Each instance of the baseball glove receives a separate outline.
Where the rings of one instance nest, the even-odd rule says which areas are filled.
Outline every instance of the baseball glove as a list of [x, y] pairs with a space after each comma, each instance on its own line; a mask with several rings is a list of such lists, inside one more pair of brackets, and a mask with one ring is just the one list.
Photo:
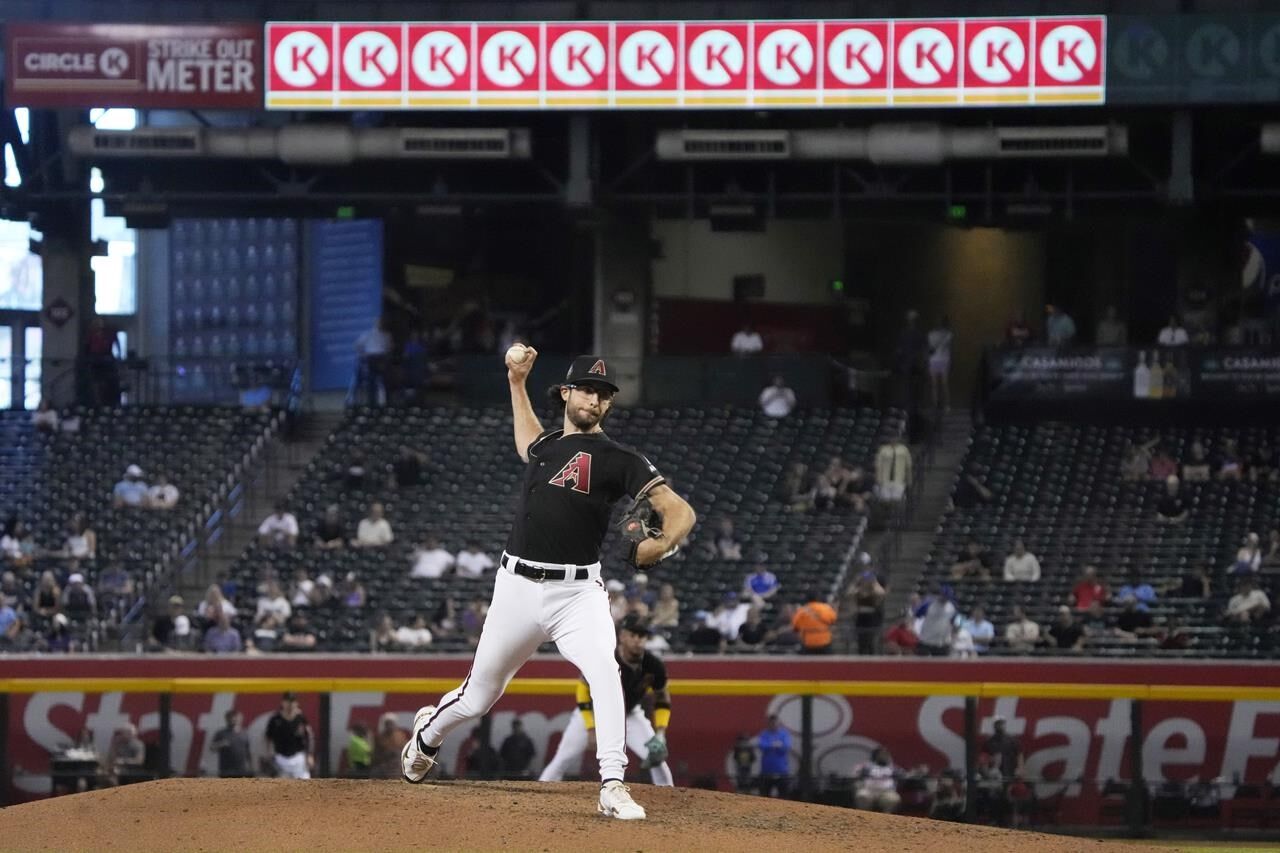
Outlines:
[[656, 733], [653, 737], [646, 742], [647, 755], [642, 764], [642, 769], [647, 769], [661, 764], [665, 761], [669, 753], [664, 733]]
[[637, 543], [650, 538], [662, 538], [662, 516], [653, 506], [648, 497], [642, 496], [635, 501], [622, 517], [619, 523], [619, 527], [623, 537], [630, 542]]

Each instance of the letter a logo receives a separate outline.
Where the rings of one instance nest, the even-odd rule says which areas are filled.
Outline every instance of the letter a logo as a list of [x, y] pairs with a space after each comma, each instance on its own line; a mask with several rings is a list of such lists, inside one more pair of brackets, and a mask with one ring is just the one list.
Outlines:
[[588, 374], [596, 374], [602, 376], [607, 376], [606, 366], [603, 360], [597, 360], [589, 370]]
[[573, 490], [583, 494], [589, 494], [591, 473], [591, 454], [584, 452], [579, 452], [548, 482], [552, 485], [563, 487], [570, 483]]

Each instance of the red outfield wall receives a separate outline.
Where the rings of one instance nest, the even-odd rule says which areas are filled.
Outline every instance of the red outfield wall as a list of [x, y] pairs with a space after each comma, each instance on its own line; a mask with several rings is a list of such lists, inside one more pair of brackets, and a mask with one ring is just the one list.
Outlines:
[[[964, 767], [963, 697], [947, 694], [944, 683], [1007, 682], [1081, 685], [1133, 684], [1280, 688], [1280, 667], [1265, 664], [1148, 662], [882, 660], [706, 659], [676, 658], [667, 662], [673, 679], [811, 680], [938, 683], [929, 696], [817, 696], [814, 703], [814, 775], [844, 775], [877, 744], [887, 746], [898, 764], [931, 768]], [[1100, 782], [1129, 776], [1130, 699], [1034, 699], [1000, 696], [977, 700], [980, 732], [989, 733], [993, 716], [1007, 717], [1010, 732], [1022, 740], [1028, 774], [1055, 782], [1041, 787], [1042, 795], [1065, 792], [1064, 815], [1089, 819]], [[1160, 699], [1143, 701], [1143, 761], [1146, 780], [1280, 779], [1280, 700], [1189, 701]], [[0, 662], [0, 678], [275, 678], [284, 682], [292, 678], [459, 678], [466, 673], [468, 658], [304, 657], [217, 658], [198, 657], [8, 659]], [[63, 691], [11, 695], [8, 727], [9, 801], [40, 797], [48, 791], [48, 755], [88, 726], [101, 754], [106, 752], [112, 731], [129, 721], [137, 724], [144, 738], [154, 737], [159, 725], [156, 695]], [[752, 696], [675, 696], [670, 741], [678, 784], [727, 772], [732, 744], [738, 733], [758, 733], [768, 713], [777, 711], [799, 741], [800, 700], [792, 694]], [[277, 699], [273, 693], [174, 694], [173, 698], [171, 766], [189, 774], [212, 772], [217, 763], [208, 746], [227, 709], [242, 710], [256, 746]], [[373, 726], [382, 713], [392, 711], [406, 728], [417, 706], [434, 696], [377, 692], [333, 693], [328, 741], [335, 768], [341, 770], [347, 727], [356, 720]], [[568, 696], [507, 695], [492, 712], [494, 743], [504, 738], [517, 715], [538, 747], [540, 767], [574, 705]], [[519, 674], [525, 678], [570, 678], [574, 670], [558, 658], [532, 661]], [[441, 749], [446, 768], [451, 769], [464, 732], [458, 732]], [[302, 695], [304, 712], [317, 719], [318, 694]]]

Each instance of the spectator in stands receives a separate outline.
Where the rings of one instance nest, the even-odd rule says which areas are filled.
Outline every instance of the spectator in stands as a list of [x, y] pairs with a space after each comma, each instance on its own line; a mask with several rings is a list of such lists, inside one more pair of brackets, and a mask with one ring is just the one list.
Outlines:
[[69, 620], [66, 614], [57, 611], [52, 617], [45, 627], [43, 635], [35, 650], [52, 653], [67, 653], [73, 651], [76, 645], [76, 639], [71, 630]]
[[1212, 583], [1212, 567], [1202, 565], [1184, 576], [1165, 585], [1159, 592], [1181, 598], [1205, 599], [1211, 597]]
[[644, 572], [637, 572], [633, 577], [628, 590], [628, 595], [634, 595], [640, 599], [644, 604], [650, 608], [656, 603], [658, 596], [658, 591], [653, 588], [650, 584], [648, 575]]
[[461, 629], [461, 622], [456, 601], [452, 596], [446, 596], [439, 604], [431, 622], [431, 629], [436, 640], [445, 640], [457, 637]]
[[[367, 599], [367, 594], [355, 571], [349, 571], [345, 576], [334, 596], [337, 602], [343, 607], [350, 609], [359, 609], [365, 606]], [[320, 580], [328, 580], [323, 575]]]
[[62, 591], [57, 583], [53, 571], [46, 570], [42, 574], [33, 598], [33, 609], [37, 616], [44, 620], [50, 619], [60, 610], [62, 598]]
[[1149, 467], [1149, 479], [1159, 481], [1166, 481], [1170, 477], [1176, 477], [1178, 470], [1178, 463], [1163, 446], [1157, 445], [1154, 450]]
[[870, 566], [871, 560], [866, 551], [859, 555], [858, 562], [861, 570], [851, 587], [851, 595], [854, 605], [854, 625], [858, 654], [863, 655], [877, 654], [877, 642], [883, 625], [886, 590]]
[[392, 348], [392, 336], [388, 330], [385, 318], [380, 317], [372, 328], [359, 335], [354, 343], [358, 359], [359, 384], [363, 391], [366, 405], [378, 406], [386, 403], [386, 373]]
[[1059, 608], [1057, 618], [1047, 631], [1058, 651], [1080, 651], [1084, 649], [1085, 630], [1068, 606], [1063, 605]]
[[521, 720], [517, 718], [512, 720], [510, 733], [503, 741], [499, 749], [503, 774], [508, 778], [528, 778], [532, 777], [531, 764], [537, 752], [535, 745], [525, 731]]
[[813, 592], [808, 592], [792, 619], [792, 627], [800, 639], [802, 654], [827, 654], [832, 652], [832, 634], [831, 629], [837, 620], [836, 610]]
[[223, 594], [220, 587], [213, 583], [207, 588], [205, 596], [197, 607], [197, 616], [207, 622], [213, 622], [218, 612], [224, 612], [230, 620], [236, 616], [236, 608]]
[[1182, 463], [1181, 477], [1184, 482], [1208, 482], [1211, 478], [1211, 466], [1204, 446], [1199, 440], [1192, 442], [1189, 453], [1189, 458]]
[[919, 643], [916, 650], [917, 655], [945, 657], [949, 654], [953, 640], [954, 624], [957, 613], [955, 606], [943, 592], [940, 586], [936, 583], [930, 586], [929, 593], [915, 610], [915, 614], [920, 620], [918, 631]]
[[1005, 339], [1006, 345], [1013, 347], [1022, 347], [1027, 345], [1031, 340], [1033, 333], [1025, 317], [1025, 312], [1017, 312], [1006, 325]]
[[884, 747], [878, 746], [872, 752], [870, 761], [859, 764], [853, 768], [855, 807], [861, 810], [870, 810], [892, 814], [897, 810], [901, 802], [901, 797], [897, 790], [897, 778], [900, 774]]
[[64, 543], [62, 551], [64, 555], [76, 559], [85, 559], [92, 560], [96, 558], [97, 539], [95, 531], [89, 525], [84, 513], [78, 512], [73, 514], [68, 524], [68, 531]]
[[720, 559], [731, 560], [738, 560], [742, 558], [742, 546], [735, 536], [734, 523], [730, 518], [721, 518], [717, 525], [714, 541], [715, 550]]
[[32, 534], [23, 521], [15, 516], [10, 516], [3, 527], [3, 535], [0, 535], [0, 553], [10, 565], [17, 569], [24, 569], [32, 565], [36, 555], [37, 548]]
[[862, 466], [856, 465], [848, 469], [843, 485], [836, 499], [838, 504], [850, 506], [856, 513], [862, 515], [867, 513], [868, 504], [874, 493], [874, 484], [870, 475]]
[[67, 587], [63, 590], [60, 610], [67, 615], [70, 620], [83, 622], [95, 616], [97, 606], [95, 592], [87, 585], [84, 575], [78, 572], [74, 572], [68, 578]]
[[1041, 567], [1036, 556], [1027, 550], [1025, 544], [1020, 538], [1014, 541], [1013, 552], [1006, 556], [1003, 567], [1003, 579], [1007, 582], [1038, 582], [1041, 578]]
[[469, 645], [473, 648], [477, 645], [488, 611], [488, 604], [484, 597], [475, 597], [459, 617], [459, 626]]
[[1269, 533], [1269, 541], [1263, 561], [1263, 566], [1267, 568], [1273, 568], [1280, 567], [1280, 529], [1273, 528]]
[[970, 616], [962, 620], [960, 624], [960, 630], [968, 633], [976, 653], [985, 654], [988, 650], [995, 637], [995, 629], [993, 624], [987, 619], [985, 609], [980, 605], [976, 605], [972, 610]]
[[1109, 617], [1101, 601], [1094, 601], [1088, 608], [1076, 615], [1085, 632], [1086, 639], [1105, 636], [1109, 633], [1110, 629]]
[[979, 477], [977, 468], [972, 468], [963, 471], [957, 482], [952, 498], [952, 506], [961, 509], [970, 509], [990, 503], [994, 496], [993, 492], [983, 484]]
[[99, 575], [97, 584], [99, 596], [106, 602], [121, 599], [133, 594], [134, 588], [133, 580], [123, 566], [118, 560], [112, 560]]
[[1236, 594], [1229, 599], [1225, 612], [1225, 616], [1228, 622], [1246, 624], [1262, 621], [1270, 615], [1271, 605], [1269, 598], [1252, 577], [1244, 577], [1237, 583]]
[[913, 619], [904, 614], [884, 635], [884, 653], [890, 655], [915, 655], [920, 640], [912, 628]]
[[299, 566], [295, 569], [294, 576], [290, 584], [288, 596], [292, 607], [311, 607], [316, 584], [308, 575], [305, 566]]
[[1128, 581], [1116, 593], [1115, 598], [1116, 602], [1122, 602], [1127, 598], [1133, 598], [1138, 609], [1146, 611], [1149, 605], [1155, 603], [1158, 595], [1153, 586], [1143, 580], [1139, 571], [1135, 569], [1130, 574]]
[[273, 512], [262, 521], [257, 530], [259, 541], [264, 545], [280, 549], [291, 549], [296, 546], [299, 530], [298, 522], [296, 516], [288, 511], [287, 503], [283, 499], [279, 499], [274, 503]]
[[155, 482], [148, 488], [147, 493], [146, 507], [153, 510], [165, 511], [172, 510], [179, 501], [180, 493], [176, 486], [168, 482], [166, 477], [163, 473], [157, 472]]
[[459, 551], [454, 561], [457, 577], [476, 579], [483, 577], [486, 571], [494, 569], [496, 564], [492, 557], [484, 551], [479, 541], [474, 539], [469, 541], [465, 547]]
[[0, 600], [13, 606], [17, 606], [25, 602], [26, 597], [22, 588], [19, 584], [16, 574], [12, 571], [7, 570], [0, 574]]
[[443, 577], [455, 564], [455, 557], [441, 546], [439, 540], [433, 536], [428, 536], [412, 553], [413, 564], [409, 577], [424, 579], [437, 579]]
[[1125, 346], [1127, 342], [1127, 328], [1124, 322], [1119, 319], [1116, 307], [1112, 305], [1107, 307], [1102, 320], [1098, 322], [1095, 335], [1095, 341], [1098, 346]]
[[409, 733], [401, 727], [394, 712], [386, 712], [380, 718], [374, 738], [372, 762], [370, 776], [379, 779], [399, 779], [401, 774], [400, 753], [409, 739]]
[[1222, 450], [1217, 454], [1217, 479], [1221, 481], [1239, 481], [1244, 477], [1243, 460], [1235, 440], [1227, 437], [1223, 442]]
[[928, 334], [926, 339], [928, 350], [927, 364], [930, 380], [931, 404], [934, 410], [949, 411], [950, 393], [949, 381], [951, 366], [951, 358], [954, 336], [948, 316], [944, 314], [940, 318], [938, 324]]
[[1179, 347], [1189, 345], [1190, 339], [1187, 331], [1176, 314], [1171, 314], [1165, 327], [1160, 330], [1157, 337], [1157, 343], [1163, 347]]
[[1187, 520], [1189, 513], [1188, 507], [1180, 493], [1180, 486], [1178, 478], [1174, 475], [1169, 475], [1166, 480], [1166, 492], [1157, 505], [1157, 520], [1168, 524], [1179, 524]]
[[768, 627], [762, 620], [761, 606], [751, 605], [748, 609], [746, 619], [740, 627], [734, 644], [735, 648], [745, 651], [760, 651], [768, 640], [770, 632]]
[[256, 606], [255, 621], [261, 619], [264, 614], [273, 613], [282, 625], [287, 622], [292, 614], [292, 608], [288, 600], [284, 595], [278, 582], [270, 579], [262, 596], [258, 598]]
[[786, 798], [790, 787], [790, 756], [792, 744], [791, 734], [781, 725], [778, 714], [772, 714], [768, 717], [766, 729], [757, 736], [756, 742], [760, 755], [759, 793], [763, 796]]
[[385, 612], [379, 615], [377, 624], [371, 632], [371, 652], [388, 652], [397, 650], [398, 644], [396, 636], [397, 628], [390, 614]]
[[1251, 481], [1258, 482], [1275, 482], [1280, 476], [1280, 457], [1264, 436], [1255, 446], [1248, 459], [1248, 470]]
[[37, 409], [31, 414], [31, 422], [36, 430], [43, 433], [56, 433], [59, 423], [59, 415], [46, 398], [41, 398]]
[[770, 385], [763, 389], [759, 396], [759, 404], [764, 414], [771, 418], [784, 418], [790, 415], [797, 405], [797, 399], [793, 390], [787, 386], [784, 378], [780, 375], [775, 375]]
[[113, 489], [113, 506], [117, 508], [130, 507], [138, 508], [146, 506], [148, 495], [148, 484], [143, 480], [144, 475], [142, 469], [135, 464], [131, 464], [126, 469], [123, 479], [116, 484]]
[[280, 639], [280, 648], [284, 651], [307, 651], [314, 650], [317, 644], [316, 634], [312, 631], [305, 614], [296, 611], [289, 619], [287, 626]]
[[756, 605], [763, 606], [780, 591], [781, 584], [775, 574], [768, 571], [764, 563], [757, 563], [751, 575], [746, 576], [742, 593], [743, 598], [749, 599]]
[[991, 576], [992, 561], [989, 551], [985, 548], [974, 538], [970, 538], [958, 555], [950, 570], [950, 575], [953, 580], [971, 579], [990, 580]]
[[402, 626], [395, 631], [395, 643], [402, 648], [409, 650], [424, 648], [432, 643], [433, 637], [426, 623], [425, 617], [418, 615], [411, 626]]
[[1076, 326], [1070, 315], [1054, 304], [1047, 304], [1046, 309], [1046, 322], [1045, 331], [1047, 344], [1054, 347], [1067, 346], [1073, 344], [1077, 333]]
[[824, 470], [816, 479], [814, 485], [814, 506], [818, 509], [829, 509], [835, 505], [842, 492], [849, 473], [845, 468], [839, 456], [832, 458]]
[[253, 649], [260, 652], [271, 652], [276, 651], [280, 643], [284, 622], [273, 612], [265, 612], [255, 620], [251, 638]]
[[789, 465], [787, 471], [779, 481], [778, 492], [779, 499], [791, 510], [801, 512], [810, 510], [815, 508], [817, 478], [809, 478], [807, 466], [802, 463], [797, 462]]
[[679, 626], [680, 618], [680, 603], [674, 592], [674, 587], [669, 583], [664, 583], [661, 587], [657, 598], [651, 611], [651, 623], [653, 627], [661, 629], [673, 629]]
[[1178, 616], [1170, 617], [1164, 629], [1157, 631], [1155, 635], [1160, 649], [1169, 651], [1187, 649], [1194, 645], [1195, 639], [1183, 621]]
[[876, 482], [876, 495], [880, 500], [888, 502], [901, 502], [905, 498], [908, 487], [911, 481], [913, 464], [911, 452], [900, 432], [882, 445], [877, 451], [875, 476]]
[[394, 542], [394, 536], [390, 524], [384, 516], [384, 506], [379, 502], [375, 502], [370, 505], [368, 516], [360, 521], [358, 525], [356, 539], [351, 543], [355, 547], [384, 547]]
[[341, 518], [339, 505], [330, 503], [318, 524], [314, 539], [314, 543], [317, 547], [327, 549], [343, 548], [347, 542], [347, 528]]
[[1123, 480], [1130, 482], [1136, 482], [1148, 479], [1151, 460], [1151, 450], [1158, 442], [1158, 438], [1142, 443], [1136, 444], [1130, 443], [1126, 446], [1121, 467], [1121, 476]]
[[175, 594], [168, 599], [167, 612], [157, 617], [153, 622], [150, 645], [154, 648], [170, 650], [185, 650], [190, 648], [191, 638], [191, 621], [184, 611], [185, 603], [183, 597]]
[[105, 763], [108, 774], [113, 784], [119, 784], [121, 777], [140, 771], [145, 763], [145, 745], [139, 737], [136, 726], [130, 723], [114, 732], [109, 746]]
[[1139, 638], [1150, 634], [1153, 626], [1152, 616], [1148, 611], [1139, 608], [1137, 598], [1132, 595], [1121, 595], [1119, 599], [1122, 609], [1116, 616], [1113, 633], [1116, 638], [1128, 642], [1136, 642]]
[[0, 651], [12, 651], [17, 648], [24, 628], [24, 620], [11, 601], [6, 598], [0, 598]]
[[1027, 616], [1022, 606], [1014, 605], [1011, 610], [1011, 620], [1005, 630], [1005, 643], [1011, 650], [1024, 653], [1032, 651], [1040, 642], [1040, 625]]
[[212, 625], [205, 630], [202, 645], [203, 650], [208, 653], [220, 654], [225, 653], [237, 653], [243, 651], [243, 641], [239, 632], [231, 623], [229, 616], [224, 612], [220, 610], [214, 614]]
[[390, 480], [389, 485], [395, 488], [406, 489], [422, 485], [423, 481], [423, 470], [428, 458], [426, 454], [404, 445], [399, 445], [397, 458], [389, 466]]
[[758, 354], [763, 351], [764, 345], [763, 338], [753, 327], [751, 323], [747, 322], [742, 327], [731, 339], [731, 353], [741, 356]]
[[1095, 601], [1106, 603], [1108, 597], [1108, 591], [1106, 585], [1100, 580], [1096, 567], [1088, 564], [1072, 589], [1073, 606], [1078, 611], [1083, 611], [1089, 609]]
[[252, 754], [249, 737], [243, 726], [243, 713], [233, 709], [226, 712], [224, 716], [225, 726], [216, 733], [212, 739], [210, 748], [218, 755], [218, 777], [223, 778], [253, 777]]

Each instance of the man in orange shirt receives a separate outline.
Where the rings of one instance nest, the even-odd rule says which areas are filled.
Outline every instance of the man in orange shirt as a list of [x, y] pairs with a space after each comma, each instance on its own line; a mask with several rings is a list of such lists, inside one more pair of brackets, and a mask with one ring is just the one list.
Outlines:
[[832, 634], [831, 627], [836, 621], [837, 617], [836, 611], [828, 604], [812, 592], [805, 595], [806, 604], [800, 605], [792, 619], [792, 627], [800, 638], [802, 654], [826, 654], [831, 653]]

